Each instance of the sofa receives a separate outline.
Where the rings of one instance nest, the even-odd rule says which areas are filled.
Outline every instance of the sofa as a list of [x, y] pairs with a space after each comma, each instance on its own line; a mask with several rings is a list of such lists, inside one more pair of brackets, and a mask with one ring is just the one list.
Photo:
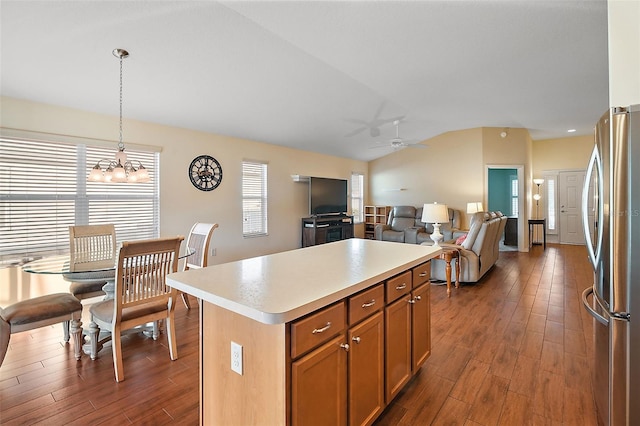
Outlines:
[[[378, 224], [374, 229], [374, 238], [378, 240], [416, 244], [420, 244], [424, 242], [433, 242], [430, 237], [433, 231], [433, 224], [427, 224], [421, 221], [423, 208], [421, 207], [417, 208], [413, 206], [394, 206], [391, 210], [386, 224]], [[454, 242], [456, 238], [463, 234], [458, 228], [460, 227], [460, 211], [455, 209], [449, 208], [449, 222], [441, 225], [440, 231], [443, 235], [443, 241], [450, 242]]]
[[[460, 282], [478, 282], [496, 262], [499, 256], [499, 244], [508, 218], [500, 212], [481, 212], [475, 214], [471, 222], [471, 227], [463, 241], [459, 244], [451, 243], [441, 243], [442, 248], [450, 248], [458, 250], [460, 255]], [[431, 279], [446, 281], [445, 260], [433, 259], [431, 266]], [[454, 271], [456, 259], [451, 262]], [[427, 241], [424, 245], [431, 245]]]

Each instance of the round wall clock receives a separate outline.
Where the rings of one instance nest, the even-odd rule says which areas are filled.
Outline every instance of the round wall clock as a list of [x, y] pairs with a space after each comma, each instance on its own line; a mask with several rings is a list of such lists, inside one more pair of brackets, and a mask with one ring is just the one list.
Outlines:
[[191, 183], [198, 189], [204, 191], [210, 191], [218, 187], [222, 180], [222, 169], [220, 163], [214, 158], [208, 155], [200, 155], [191, 162], [188, 172]]

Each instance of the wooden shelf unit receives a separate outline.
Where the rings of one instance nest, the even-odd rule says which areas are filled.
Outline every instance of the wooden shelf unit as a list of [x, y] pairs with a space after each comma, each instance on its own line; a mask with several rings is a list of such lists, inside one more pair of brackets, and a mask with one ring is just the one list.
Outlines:
[[370, 239], [375, 239], [374, 232], [376, 224], [386, 224], [388, 219], [391, 208], [390, 206], [375, 206], [372, 205], [368, 206], [364, 206], [364, 214], [365, 234], [365, 238]]

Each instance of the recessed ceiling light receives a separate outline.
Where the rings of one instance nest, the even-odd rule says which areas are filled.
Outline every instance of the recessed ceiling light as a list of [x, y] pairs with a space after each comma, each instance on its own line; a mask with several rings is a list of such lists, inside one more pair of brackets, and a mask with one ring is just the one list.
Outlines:
[[571, 133], [576, 132], [576, 129], [570, 129], [566, 132]]

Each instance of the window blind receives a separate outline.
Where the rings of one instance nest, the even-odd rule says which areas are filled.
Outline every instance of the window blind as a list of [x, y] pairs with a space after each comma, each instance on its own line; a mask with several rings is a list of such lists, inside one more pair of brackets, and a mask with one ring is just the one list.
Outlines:
[[351, 176], [351, 202], [352, 214], [354, 218], [354, 223], [359, 223], [363, 222], [364, 218], [364, 206], [364, 197], [363, 199], [364, 189], [363, 185], [364, 179], [364, 174], [354, 172]]
[[518, 206], [518, 183], [517, 176], [511, 176], [511, 216], [517, 216], [519, 215]]
[[159, 188], [155, 177], [159, 166], [159, 153], [136, 150], [127, 152], [129, 159], [140, 160], [149, 171], [151, 178], [150, 183], [136, 184], [87, 182], [88, 173], [98, 160], [112, 158], [116, 149], [85, 145], [7, 138], [0, 138], [0, 244], [0, 264], [18, 263], [43, 256], [68, 252], [68, 226], [73, 225], [114, 223], [118, 241], [149, 238], [157, 238], [159, 234]]
[[267, 235], [268, 231], [267, 208], [267, 164], [253, 161], [243, 161], [242, 166], [242, 192], [243, 232], [243, 236], [262, 236]]
[[547, 229], [549, 234], [557, 233], [556, 218], [556, 176], [545, 176], [545, 178], [547, 193], [546, 201], [547, 205]]

